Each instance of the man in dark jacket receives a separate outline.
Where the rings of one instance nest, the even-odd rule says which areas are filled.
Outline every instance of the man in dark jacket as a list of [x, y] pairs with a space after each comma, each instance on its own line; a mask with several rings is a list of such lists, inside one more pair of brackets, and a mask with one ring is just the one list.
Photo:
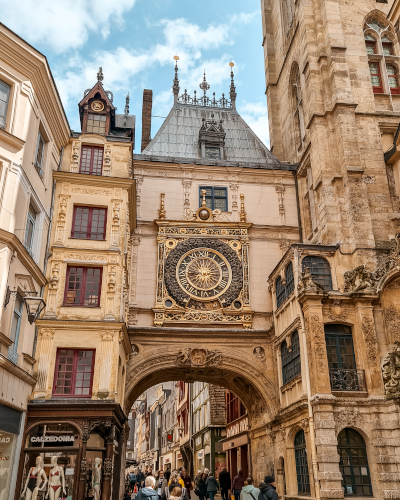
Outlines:
[[226, 468], [223, 468], [219, 475], [219, 483], [221, 491], [221, 494], [222, 500], [228, 500], [228, 495], [229, 491], [231, 488], [231, 478], [229, 473]]
[[155, 483], [155, 479], [154, 477], [149, 475], [145, 480], [145, 484], [144, 486], [137, 495], [136, 494], [135, 500], [159, 500], [157, 490], [154, 490]]
[[264, 482], [259, 483], [258, 489], [260, 490], [260, 494], [259, 495], [258, 500], [279, 500], [278, 494], [277, 494], [275, 486], [275, 481], [273, 477], [271, 476], [266, 476], [264, 480]]
[[137, 476], [136, 483], [137, 481], [138, 490], [140, 490], [142, 486], [142, 483], [145, 478], [145, 477], [142, 471], [140, 470], [139, 469]]

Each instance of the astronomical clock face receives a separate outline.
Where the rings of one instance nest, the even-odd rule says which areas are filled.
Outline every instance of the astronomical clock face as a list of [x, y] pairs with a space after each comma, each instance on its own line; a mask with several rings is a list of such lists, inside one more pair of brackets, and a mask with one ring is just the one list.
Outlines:
[[169, 294], [180, 307], [193, 307], [197, 309], [208, 308], [224, 308], [230, 306], [240, 293], [243, 286], [243, 273], [242, 264], [235, 250], [226, 243], [219, 240], [209, 239], [199, 239], [195, 238], [181, 242], [172, 249], [165, 261], [164, 272], [164, 282]]
[[211, 301], [224, 294], [227, 290], [231, 282], [232, 274], [231, 266], [225, 256], [217, 251], [206, 247], [202, 247], [188, 251], [181, 257], [177, 265], [176, 276], [177, 281], [182, 290], [193, 298], [203, 301]]

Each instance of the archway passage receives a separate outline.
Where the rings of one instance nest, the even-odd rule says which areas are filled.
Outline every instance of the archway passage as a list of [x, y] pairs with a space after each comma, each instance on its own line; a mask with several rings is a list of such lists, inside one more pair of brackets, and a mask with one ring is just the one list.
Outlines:
[[159, 330], [149, 329], [153, 335], [143, 329], [131, 336], [134, 352], [128, 363], [125, 393], [124, 411], [128, 412], [135, 400], [147, 389], [156, 384], [173, 380], [181, 380], [187, 382], [202, 381], [225, 387], [236, 394], [247, 408], [253, 427], [258, 420], [265, 422], [271, 420], [277, 412], [278, 404], [278, 393], [274, 378], [273, 364], [267, 361], [271, 359], [270, 344], [270, 333], [265, 331], [252, 332], [251, 338], [246, 338], [243, 331], [213, 329], [208, 331], [191, 329], [185, 330], [174, 328]]

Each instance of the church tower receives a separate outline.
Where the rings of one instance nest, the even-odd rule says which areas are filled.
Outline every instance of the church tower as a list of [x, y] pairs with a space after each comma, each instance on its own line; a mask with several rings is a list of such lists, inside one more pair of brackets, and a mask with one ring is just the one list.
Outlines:
[[[291, 418], [280, 418], [280, 438], [275, 446], [277, 482], [281, 494], [295, 495], [310, 494], [316, 498], [341, 498], [345, 496], [397, 498], [399, 493], [397, 456], [400, 450], [394, 440], [400, 433], [399, 390], [395, 367], [399, 361], [400, 327], [400, 226], [398, 157], [397, 148], [400, 102], [398, 21], [393, 18], [392, 1], [330, 1], [261, 0], [266, 83], [272, 152], [280, 160], [297, 164], [296, 175], [301, 226], [301, 244], [293, 244], [268, 278], [274, 301], [276, 347], [283, 414], [292, 414]], [[293, 370], [294, 358], [299, 367]], [[300, 412], [302, 398], [306, 404]]]

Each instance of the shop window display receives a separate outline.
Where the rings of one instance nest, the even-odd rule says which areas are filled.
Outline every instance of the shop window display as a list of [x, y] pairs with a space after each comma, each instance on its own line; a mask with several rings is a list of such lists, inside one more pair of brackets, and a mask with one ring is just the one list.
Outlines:
[[44, 467], [43, 463], [43, 459], [40, 455], [35, 457], [35, 465], [28, 468], [28, 471], [21, 496], [28, 500], [35, 500], [38, 496], [39, 492], [45, 492], [48, 481], [46, 473]]
[[17, 436], [0, 430], [0, 500], [6, 500], [11, 476], [14, 457], [15, 448]]

